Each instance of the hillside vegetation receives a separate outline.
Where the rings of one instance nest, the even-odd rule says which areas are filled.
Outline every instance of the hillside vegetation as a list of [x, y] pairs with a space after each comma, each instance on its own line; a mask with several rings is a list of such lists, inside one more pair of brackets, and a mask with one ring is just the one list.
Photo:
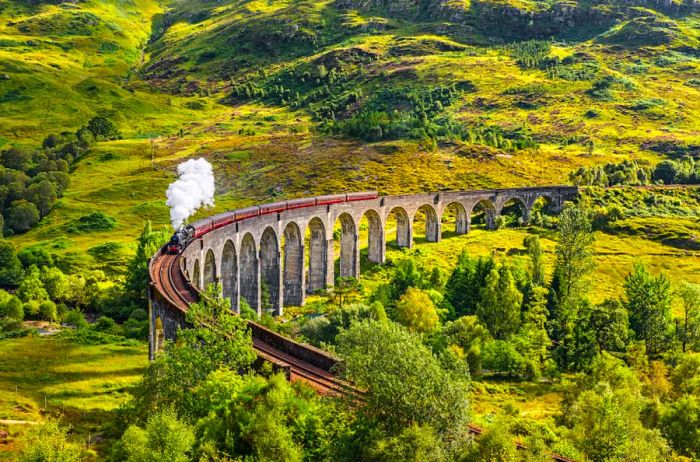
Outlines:
[[[96, 115], [117, 123], [123, 139], [98, 143], [71, 166], [71, 184], [53, 212], [18, 243], [23, 244], [57, 238], [70, 223], [98, 207], [117, 221], [109, 239], [125, 242], [134, 237], [144, 217], [165, 224], [168, 220], [161, 196], [179, 159], [194, 155], [206, 157], [215, 164], [220, 209], [268, 199], [330, 191], [376, 188], [382, 193], [564, 182], [574, 169], [633, 158], [643, 163], [697, 154], [700, 107], [698, 40], [700, 21], [695, 2], [583, 3], [426, 1], [422, 2], [282, 1], [211, 2], [203, 0], [160, 2], [150, 0], [26, 1], [1, 0], [0, 15], [0, 150], [16, 145], [37, 149], [48, 135], [76, 131]], [[85, 250], [108, 237], [100, 233], [72, 236], [60, 246]]]

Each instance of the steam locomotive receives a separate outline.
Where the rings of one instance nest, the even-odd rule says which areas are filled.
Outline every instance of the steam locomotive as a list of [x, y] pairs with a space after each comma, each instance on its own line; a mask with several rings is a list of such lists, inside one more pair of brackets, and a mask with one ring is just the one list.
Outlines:
[[176, 254], [182, 251], [192, 239], [196, 239], [214, 230], [230, 224], [236, 222], [259, 216], [297, 209], [318, 206], [357, 201], [376, 199], [378, 195], [377, 190], [360, 192], [319, 196], [310, 198], [304, 198], [261, 205], [225, 212], [203, 219], [182, 227], [174, 233], [166, 247], [167, 253]]

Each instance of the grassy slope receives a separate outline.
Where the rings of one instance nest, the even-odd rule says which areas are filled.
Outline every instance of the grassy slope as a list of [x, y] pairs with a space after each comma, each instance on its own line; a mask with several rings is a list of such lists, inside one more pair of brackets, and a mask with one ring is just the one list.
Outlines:
[[[95, 435], [108, 412], [114, 409], [128, 397], [127, 389], [139, 380], [147, 362], [147, 348], [145, 344], [134, 346], [106, 345], [81, 345], [74, 342], [48, 338], [35, 337], [0, 341], [0, 419], [27, 421], [41, 421], [51, 416], [61, 418], [64, 423], [72, 426], [74, 433], [73, 437], [76, 441], [87, 442], [88, 434]], [[0, 424], [0, 428], [8, 430], [12, 438], [23, 431], [24, 425], [6, 425]], [[11, 438], [9, 446], [0, 451], [0, 460], [5, 460], [12, 448]]]
[[[634, 90], [615, 89], [612, 101], [593, 100], [585, 93], [593, 81], [572, 82], [550, 77], [542, 70], [523, 70], [502, 51], [469, 45], [484, 42], [479, 32], [460, 38], [467, 46], [464, 51], [436, 51], [431, 42], [455, 43], [450, 36], [424, 32], [434, 26], [383, 18], [393, 29], [366, 33], [359, 27], [368, 22], [369, 14], [338, 11], [326, 2], [264, 2], [258, 0], [242, 3], [175, 2], [175, 22], [143, 54], [146, 69], [162, 60], [178, 60], [167, 68], [187, 71], [185, 75], [142, 79], [138, 71], [153, 19], [160, 23], [162, 10], [155, 1], [90, 0], [84, 3], [28, 9], [18, 6], [21, 2], [3, 0], [0, 15], [11, 22], [0, 22], [0, 39], [20, 44], [0, 47], [1, 70], [11, 78], [0, 82], [0, 95], [19, 89], [20, 101], [0, 103], [0, 115], [9, 122], [0, 126], [0, 137], [4, 142], [36, 145], [47, 133], [75, 129], [96, 113], [116, 118], [126, 139], [100, 145], [77, 164], [70, 189], [55, 211], [34, 231], [15, 240], [19, 246], [40, 242], [58, 243], [59, 250], [84, 250], [107, 240], [129, 243], [146, 217], [160, 224], [168, 223], [162, 195], [180, 158], [203, 155], [215, 162], [219, 194], [217, 210], [282, 196], [287, 197], [330, 191], [375, 188], [384, 193], [508, 185], [562, 183], [572, 168], [632, 157], [653, 160], [660, 156], [640, 147], [645, 141], [666, 139], [681, 143], [697, 140], [700, 112], [700, 93], [685, 82], [700, 69], [697, 59], [658, 47], [639, 50], [604, 46], [595, 39], [555, 47], [553, 53], [562, 57], [583, 50], [601, 64], [596, 79], [606, 75], [622, 76], [633, 82]], [[508, 153], [466, 145], [446, 144], [429, 153], [412, 141], [368, 143], [323, 137], [310, 132], [313, 122], [304, 111], [255, 103], [230, 107], [219, 103], [228, 94], [229, 76], [245, 80], [252, 68], [264, 67], [268, 76], [352, 45], [377, 54], [366, 77], [354, 83], [368, 95], [383, 85], [400, 86], [413, 81], [427, 84], [469, 80], [478, 91], [464, 95], [448, 110], [459, 120], [511, 127], [527, 126], [543, 141], [539, 150]], [[256, 53], [255, 42], [233, 39], [241, 28], [269, 27], [269, 21], [302, 18], [308, 27], [319, 27], [320, 49], [285, 47], [274, 53]], [[116, 232], [63, 237], [65, 223], [98, 208], [117, 218]], [[62, 29], [66, 14], [93, 14], [103, 20], [80, 35], [68, 35]], [[625, 105], [628, 100], [658, 96], [666, 102], [663, 107], [634, 112]], [[534, 91], [539, 109], [527, 110], [517, 107], [521, 97], [508, 90]], [[158, 92], [181, 79], [198, 86], [196, 91]], [[150, 166], [150, 137], [156, 137], [156, 172]], [[593, 157], [587, 154], [583, 144], [590, 137], [597, 145]], [[698, 30], [693, 16], [679, 19], [691, 31]], [[584, 111], [596, 108], [600, 117], [585, 120]], [[580, 141], [568, 145], [557, 140], [573, 137]], [[103, 161], [106, 152], [114, 152], [116, 159]], [[409, 55], [395, 51], [401, 46], [412, 51]], [[192, 102], [201, 103], [202, 109], [188, 109]], [[233, 63], [238, 71], [223, 77]], [[214, 50], [214, 59], [200, 55]], [[28, 40], [39, 42], [39, 46], [26, 46]], [[33, 27], [21, 29], [19, 25], [27, 22]]]

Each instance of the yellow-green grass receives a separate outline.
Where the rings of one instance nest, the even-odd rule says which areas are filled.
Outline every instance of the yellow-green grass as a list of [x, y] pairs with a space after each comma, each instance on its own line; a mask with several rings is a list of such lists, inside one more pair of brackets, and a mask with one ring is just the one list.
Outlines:
[[[636, 261], [640, 261], [649, 267], [652, 274], [665, 273], [675, 285], [684, 280], [700, 284], [700, 252], [681, 249], [639, 236], [616, 235], [595, 231], [594, 252], [595, 269], [589, 278], [588, 294], [592, 302], [598, 303], [609, 297], [619, 298], [624, 294], [623, 283]], [[550, 276], [555, 262], [556, 232], [536, 228], [508, 228], [492, 231], [477, 227], [468, 234], [459, 236], [452, 233], [442, 233], [445, 237], [440, 243], [428, 243], [423, 239], [418, 240], [413, 249], [398, 249], [390, 245], [387, 254], [387, 259], [398, 260], [409, 255], [428, 268], [435, 266], [440, 267], [448, 273], [452, 271], [459, 255], [463, 251], [474, 257], [494, 255], [497, 260], [515, 262], [522, 265], [528, 265], [522, 240], [529, 234], [539, 234], [543, 248], [547, 272]], [[387, 280], [387, 273], [380, 267], [371, 264], [363, 258], [363, 269], [367, 270], [364, 278], [367, 291], [371, 291], [378, 284]], [[390, 242], [394, 239], [395, 231], [389, 228], [387, 238]], [[366, 255], [366, 246], [361, 253]]]
[[[0, 420], [41, 422], [49, 418], [58, 418], [65, 424], [71, 425], [75, 433], [71, 438], [86, 443], [90, 434], [95, 435], [113, 410], [128, 399], [128, 391], [140, 378], [147, 363], [147, 344], [137, 343], [124, 346], [114, 344], [98, 345], [83, 345], [67, 340], [36, 337], [0, 341]], [[0, 424], [0, 428], [8, 430], [12, 439], [23, 432], [28, 424]], [[12, 457], [10, 452], [0, 452], [0, 460]], [[10, 451], [13, 447], [11, 442], [6, 448]]]

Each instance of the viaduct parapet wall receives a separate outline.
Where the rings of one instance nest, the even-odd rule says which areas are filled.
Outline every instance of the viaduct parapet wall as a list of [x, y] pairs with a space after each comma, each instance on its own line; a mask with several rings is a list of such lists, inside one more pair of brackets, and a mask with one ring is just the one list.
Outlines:
[[[261, 315], [262, 290], [269, 291], [271, 307], [275, 314], [282, 314], [283, 306], [299, 306], [304, 304], [306, 295], [333, 286], [335, 279], [335, 259], [339, 259], [339, 276], [360, 278], [360, 221], [366, 217], [368, 225], [368, 260], [377, 263], [384, 263], [386, 248], [386, 227], [390, 214], [396, 218], [396, 245], [409, 248], [413, 245], [414, 219], [419, 211], [425, 215], [425, 232], [428, 243], [441, 241], [443, 218], [449, 208], [455, 217], [455, 230], [458, 235], [470, 232], [471, 217], [477, 207], [484, 211], [487, 228], [494, 228], [496, 220], [506, 204], [517, 202], [520, 206], [523, 221], [528, 222], [533, 206], [538, 198], [545, 198], [554, 211], [561, 210], [565, 202], [574, 199], [578, 193], [578, 187], [553, 186], [472, 191], [443, 192], [393, 196], [381, 196], [376, 199], [308, 207], [255, 217], [214, 230], [191, 242], [182, 252], [184, 274], [198, 289], [216, 281], [222, 285], [224, 297], [231, 300], [232, 309], [239, 311], [242, 298]], [[340, 224], [340, 252], [336, 256], [334, 233], [336, 222]]]

